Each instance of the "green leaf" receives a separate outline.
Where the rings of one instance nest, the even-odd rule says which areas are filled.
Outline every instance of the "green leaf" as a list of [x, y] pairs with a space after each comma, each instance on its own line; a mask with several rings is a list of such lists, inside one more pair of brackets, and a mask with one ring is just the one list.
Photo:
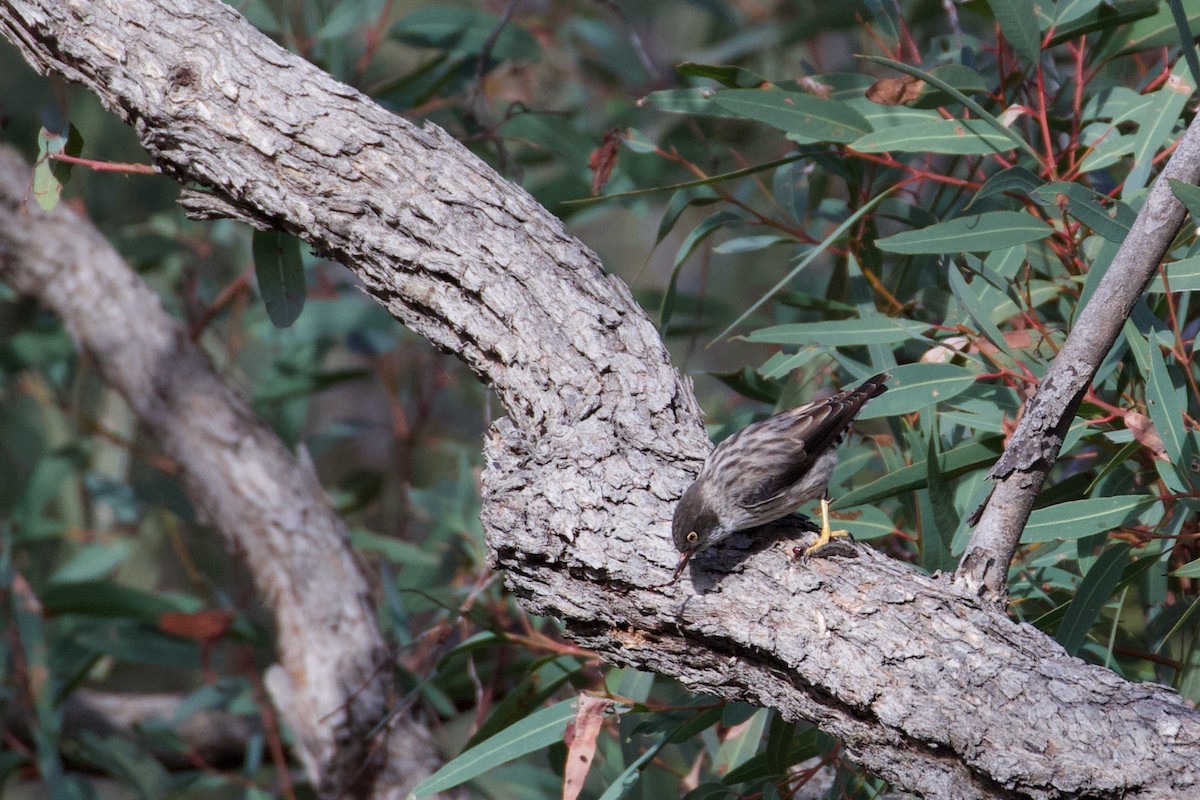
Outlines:
[[714, 759], [713, 768], [717, 774], [724, 775], [741, 765], [757, 753], [770, 713], [769, 709], [761, 708], [756, 710], [750, 719], [736, 736], [726, 738], [721, 744]]
[[742, 67], [729, 65], [709, 65], [692, 62], [685, 62], [676, 66], [677, 73], [684, 76], [705, 78], [715, 81], [729, 88], [751, 88], [767, 83], [765, 78]]
[[422, 796], [444, 791], [477, 777], [492, 768], [561, 741], [568, 724], [575, 716], [576, 699], [568, 699], [535, 713], [461, 754], [413, 789], [413, 795]]
[[285, 328], [291, 325], [301, 313], [306, 296], [305, 277], [298, 239], [278, 231], [256, 231], [253, 236], [252, 247], [256, 276], [268, 315], [274, 325], [279, 328]]
[[881, 250], [905, 254], [958, 254], [963, 252], [992, 251], [1040, 240], [1052, 234], [1054, 230], [1047, 224], [1027, 213], [1007, 211], [994, 211], [977, 215], [962, 217], [917, 230], [900, 233], [877, 241], [876, 245]]
[[875, 56], [857, 56], [863, 59], [886, 66], [924, 81], [931, 86], [945, 92], [972, 111], [999, 133], [1010, 138], [1013, 142], [1015, 147], [1023, 150], [1040, 163], [1042, 158], [1028, 143], [980, 105], [946, 81], [934, 74], [892, 59]]
[[795, 723], [785, 720], [778, 711], [773, 711], [768, 728], [766, 744], [764, 750], [768, 770], [773, 774], [782, 776], [790, 765], [788, 754], [792, 741], [795, 737]]
[[821, 750], [821, 738], [817, 728], [811, 728], [794, 736], [787, 744], [785, 755], [780, 759], [777, 751], [770, 747], [762, 753], [754, 756], [724, 776], [722, 786], [724, 793], [719, 797], [727, 799], [729, 795], [728, 787], [736, 784], [762, 780], [781, 773], [777, 771], [780, 764], [786, 768], [820, 754]]
[[1136, 217], [1136, 213], [1126, 203], [1110, 200], [1078, 183], [1056, 182], [1039, 187], [1032, 195], [1046, 207], [1061, 207], [1097, 234], [1110, 241], [1120, 243], [1124, 241]]
[[888, 391], [870, 402], [859, 416], [863, 419], [897, 416], [915, 412], [933, 404], [943, 402], [970, 388], [975, 383], [976, 375], [972, 370], [950, 364], [930, 364], [919, 363], [899, 366], [889, 371], [892, 378], [888, 382]]
[[986, 123], [976, 120], [940, 120], [906, 124], [869, 133], [850, 143], [849, 147], [855, 151], [872, 153], [887, 152], [921, 152], [960, 155], [988, 155], [1010, 151], [1015, 147], [1010, 137], [997, 133]]
[[1042, 180], [1026, 168], [1018, 165], [1000, 171], [988, 178], [966, 206], [967, 210], [977, 203], [988, 197], [1003, 193], [1014, 193], [1022, 195], [1029, 195], [1043, 184]]
[[913, 320], [880, 316], [870, 320], [852, 319], [779, 325], [753, 331], [745, 337], [746, 341], [790, 345], [855, 346], [877, 343], [884, 344], [899, 342], [920, 336], [930, 325]]
[[1171, 575], [1184, 578], [1200, 578], [1200, 557], [1171, 572]]
[[[932, 511], [932, 518], [922, 518], [921, 564], [929, 573], [936, 570], [951, 571], [955, 565], [951, 550], [952, 538], [960, 523], [959, 515], [955, 507], [953, 489], [940, 468], [940, 437], [934, 424], [931, 428], [927, 446], [927, 481], [928, 509]], [[925, 535], [927, 523], [937, 537], [936, 542]]]
[[660, 334], [666, 332], [674, 312], [678, 280], [683, 266], [697, 246], [713, 233], [725, 226], [741, 219], [736, 213], [729, 211], [721, 211], [710, 216], [697, 225], [685, 238], [677, 251], [673, 268], [659, 311], [660, 322], [659, 327]]
[[821, 242], [807, 251], [785, 277], [757, 300], [744, 312], [711, 341], [715, 342], [725, 337], [764, 303], [787, 285], [804, 269], [861, 218], [871, 211], [898, 187], [894, 187], [881, 193], [850, 215]]
[[[834, 499], [830, 507], [840, 510], [860, 505], [866, 507], [904, 492], [925, 488], [929, 472], [923, 460], [894, 471], [876, 480]], [[972, 470], [990, 466], [1000, 454], [1004, 444], [1002, 437], [989, 437], [984, 439], [959, 444], [942, 453], [942, 474], [952, 478]], [[876, 403], [881, 398], [876, 397], [871, 403]]]
[[[868, 541], [884, 537], [891, 534], [896, 528], [894, 521], [886, 514], [875, 506], [865, 505], [843, 508], [841, 503], [836, 503], [839, 514], [837, 526], [848, 530], [857, 541]], [[840, 500], [849, 495], [845, 495], [838, 498]]]
[[1130, 197], [1146, 186], [1154, 165], [1153, 160], [1159, 149], [1171, 137], [1182, 112], [1195, 88], [1181, 75], [1184, 64], [1180, 63], [1174, 69], [1163, 87], [1151, 95], [1153, 103], [1144, 117], [1138, 118], [1139, 128], [1134, 140], [1133, 165], [1125, 180], [1122, 190], [1122, 197]]
[[1183, 409], [1181, 405], [1161, 350], [1155, 343], [1149, 347], [1150, 369], [1145, 388], [1149, 415], [1162, 440], [1167, 453], [1171, 460], [1177, 464], [1181, 462], [1186, 434], [1183, 424]]
[[1191, 215], [1194, 224], [1200, 224], [1200, 187], [1173, 178], [1169, 178], [1169, 185], [1175, 195], [1185, 206]]
[[714, 93], [711, 89], [690, 88], [654, 91], [646, 95], [644, 101], [661, 111], [671, 113], [726, 117], [735, 116], [730, 113], [724, 113], [713, 101]]
[[[999, 330], [991, 320], [989, 314], [982, 306], [980, 300], [976, 295], [973, 285], [967, 284], [961, 274], [957, 265], [951, 264], [948, 270], [949, 285], [954, 295], [974, 322], [978, 331], [984, 335], [990, 342], [1011, 358], [1018, 360]], [[976, 281], [980, 283], [984, 282], [982, 278], [977, 277]]]
[[339, 38], [358, 28], [364, 28], [373, 22], [379, 11], [370, 5], [359, 0], [341, 0], [327, 15], [324, 22], [315, 34], [315, 38], [321, 40], [327, 40]]
[[1005, 38], [1026, 61], [1036, 65], [1040, 59], [1041, 39], [1037, 17], [1033, 3], [1028, 0], [988, 0]]
[[62, 583], [49, 586], [42, 594], [41, 600], [46, 610], [57, 615], [74, 614], [103, 617], [130, 618], [145, 623], [154, 624], [162, 614], [170, 612], [186, 612], [199, 610], [199, 604], [190, 609], [179, 601], [180, 595], [174, 595], [170, 601], [164, 596], [145, 592], [107, 581], [93, 581], [80, 583]]
[[128, 540], [118, 540], [110, 543], [93, 543], [84, 546], [54, 572], [50, 579], [50, 583], [74, 583], [98, 580], [106, 576], [124, 562], [132, 550], [132, 542]]
[[384, 536], [362, 528], [354, 528], [349, 531], [350, 543], [358, 550], [378, 553], [390, 561], [404, 565], [408, 564], [429, 567], [435, 567], [441, 563], [441, 556], [422, 547], [392, 536]]
[[47, 211], [53, 210], [58, 204], [64, 184], [69, 180], [72, 168], [71, 164], [52, 159], [51, 156], [62, 154], [78, 156], [82, 148], [82, 138], [74, 125], [67, 124], [65, 133], [52, 132], [44, 127], [40, 129], [37, 137], [38, 153], [34, 171], [33, 194], [40, 207]]
[[[1164, 3], [1142, 0], [1141, 2], [1113, 3], [1114, 9], [1131, 16], [1137, 14], [1133, 23], [1123, 30], [1126, 37], [1121, 53], [1127, 53], [1161, 47], [1179, 46], [1178, 32], [1171, 9]], [[1195, 30], [1200, 21], [1200, 0], [1184, 0], [1183, 5], [1190, 26]], [[1132, 20], [1122, 19], [1115, 24], [1125, 25]], [[1097, 11], [1103, 10], [1109, 4], [1105, 3]]]
[[722, 91], [713, 95], [713, 101], [719, 106], [740, 116], [769, 124], [786, 132], [800, 135], [811, 142], [823, 141], [848, 143], [871, 131], [871, 126], [862, 115], [840, 102], [807, 94], [773, 89], [735, 89]]
[[1143, 512], [1160, 502], [1157, 497], [1145, 495], [1120, 495], [1109, 497], [1093, 498], [1062, 503], [1037, 510], [1032, 513], [1021, 537], [1022, 544], [1076, 539], [1112, 530], [1132, 521]]
[[622, 773], [605, 791], [598, 800], [623, 800], [638, 783], [645, 768], [665, 745], [671, 740], [672, 734], [668, 733], [662, 736], [626, 768]]
[[399, 19], [391, 28], [389, 35], [399, 41], [418, 46], [440, 49], [463, 55], [477, 55], [496, 30], [501, 29], [491, 46], [491, 58], [498, 60], [538, 60], [540, 48], [535, 40], [528, 32], [509, 21], [501, 28], [502, 18], [497, 15], [471, 9], [441, 6], [421, 8]]
[[1056, 638], [1069, 655], [1075, 655], [1083, 644], [1100, 611], [1112, 595], [1129, 560], [1131, 546], [1125, 543], [1120, 543], [1105, 550], [1088, 571], [1068, 607], [1056, 634]]

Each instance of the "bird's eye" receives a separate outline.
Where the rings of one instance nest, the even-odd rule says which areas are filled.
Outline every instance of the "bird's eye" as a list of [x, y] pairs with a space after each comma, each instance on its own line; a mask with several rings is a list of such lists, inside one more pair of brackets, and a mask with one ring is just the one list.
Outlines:
[[687, 541], [690, 543], [695, 543], [698, 539], [698, 535], [696, 531], [690, 531], [686, 536]]

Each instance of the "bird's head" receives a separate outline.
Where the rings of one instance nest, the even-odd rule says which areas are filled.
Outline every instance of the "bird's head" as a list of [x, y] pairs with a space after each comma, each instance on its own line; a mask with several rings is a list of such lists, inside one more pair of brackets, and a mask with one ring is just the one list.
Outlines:
[[722, 524], [718, 515], [705, 500], [702, 482], [698, 481], [688, 487], [676, 505], [672, 523], [672, 532], [674, 544], [681, 555], [680, 561], [672, 578], [672, 582], [678, 578], [689, 559], [697, 552], [722, 538], [728, 532]]

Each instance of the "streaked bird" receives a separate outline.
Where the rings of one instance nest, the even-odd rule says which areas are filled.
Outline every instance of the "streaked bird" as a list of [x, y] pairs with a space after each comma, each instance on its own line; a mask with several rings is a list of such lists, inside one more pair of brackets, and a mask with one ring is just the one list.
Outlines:
[[878, 374], [853, 389], [781, 413], [747, 427], [722, 442], [710, 454], [697, 478], [683, 493], [673, 515], [672, 532], [674, 543], [682, 556], [670, 582], [676, 581], [692, 555], [738, 531], [756, 527], [782, 518], [807, 501], [821, 497], [822, 524], [818, 541], [805, 551], [805, 556], [826, 545], [833, 537], [849, 535], [846, 531], [830, 531], [826, 488], [837, 461], [837, 448], [855, 417], [869, 400], [886, 391], [887, 374]]

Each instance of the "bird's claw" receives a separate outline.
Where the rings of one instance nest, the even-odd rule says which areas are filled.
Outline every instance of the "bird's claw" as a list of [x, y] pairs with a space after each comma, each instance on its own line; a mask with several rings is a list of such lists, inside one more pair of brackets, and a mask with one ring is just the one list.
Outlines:
[[802, 552], [801, 559], [806, 559], [829, 544], [832, 539], [852, 536], [850, 532], [844, 529], [830, 530], [828, 501], [822, 497], [821, 504], [821, 527], [817, 540]]

